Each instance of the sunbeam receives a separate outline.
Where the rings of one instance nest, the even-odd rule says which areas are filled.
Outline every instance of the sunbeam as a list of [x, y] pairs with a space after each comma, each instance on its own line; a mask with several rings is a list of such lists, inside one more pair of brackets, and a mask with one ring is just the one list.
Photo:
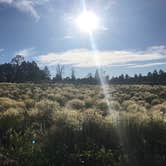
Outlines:
[[[85, 28], [87, 31], [85, 32], [88, 32], [89, 38], [90, 43], [93, 54], [93, 59], [95, 63], [99, 73], [99, 76], [100, 82], [104, 96], [106, 102], [110, 113], [112, 113], [113, 112], [111, 108], [110, 101], [111, 97], [109, 93], [109, 88], [107, 87], [109, 87], [108, 83], [103, 75], [102, 76], [101, 70], [100, 57], [98, 55], [98, 50], [94, 39], [93, 32], [93, 31], [96, 27], [94, 28], [94, 25], [93, 26], [91, 25], [88, 30], [87, 29], [87, 27]], [[82, 0], [83, 12], [81, 13], [87, 13], [88, 11], [87, 9], [85, 0]], [[93, 24], [94, 22], [93, 18], [94, 19], [96, 19], [95, 21], [95, 25], [97, 26], [97, 18], [94, 14], [93, 17], [90, 18], [93, 20]], [[85, 17], [84, 19], [86, 19]]]

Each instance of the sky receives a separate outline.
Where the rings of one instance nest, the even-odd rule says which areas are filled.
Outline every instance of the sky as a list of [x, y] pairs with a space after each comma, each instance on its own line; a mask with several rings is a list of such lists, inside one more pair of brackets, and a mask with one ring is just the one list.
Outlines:
[[[166, 0], [86, 0], [15, 0], [0, 0], [0, 63], [10, 62], [11, 58], [18, 54], [23, 55], [27, 61], [35, 60], [41, 68], [47, 65], [51, 72], [52, 76], [54, 76], [56, 71], [55, 69], [57, 64], [65, 65], [65, 75], [70, 75], [71, 71], [71, 68], [74, 68], [78, 77], [86, 76], [90, 72], [94, 73], [97, 64], [104, 69], [108, 75], [113, 76], [124, 74], [134, 75], [136, 73], [140, 73], [145, 74], [150, 71], [162, 69], [166, 71], [166, 9]], [[93, 36], [81, 31], [75, 24], [75, 20], [83, 11], [83, 6], [84, 2], [88, 11], [93, 11], [100, 20], [98, 29], [93, 32]]]

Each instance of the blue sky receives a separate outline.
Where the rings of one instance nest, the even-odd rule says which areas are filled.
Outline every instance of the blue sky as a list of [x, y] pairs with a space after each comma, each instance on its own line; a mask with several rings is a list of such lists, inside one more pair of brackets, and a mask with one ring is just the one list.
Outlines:
[[[84, 76], [90, 72], [94, 72], [95, 70], [94, 55], [89, 38], [88, 34], [82, 33], [75, 24], [73, 20], [81, 13], [83, 0], [0, 0], [0, 63], [9, 62], [12, 57], [17, 54], [23, 54], [27, 60], [35, 60], [41, 67], [47, 65], [54, 76], [55, 72], [55, 66], [59, 63], [66, 66], [65, 75], [69, 75], [71, 66], [75, 68], [77, 76]], [[166, 0], [92, 0], [86, 2], [87, 9], [94, 12], [99, 16], [101, 21], [99, 30], [94, 33], [94, 39], [100, 64], [109, 75], [118, 75], [122, 73], [132, 75], [135, 73], [142, 73], [144, 74], [155, 69], [161, 69], [166, 70], [166, 9]]]

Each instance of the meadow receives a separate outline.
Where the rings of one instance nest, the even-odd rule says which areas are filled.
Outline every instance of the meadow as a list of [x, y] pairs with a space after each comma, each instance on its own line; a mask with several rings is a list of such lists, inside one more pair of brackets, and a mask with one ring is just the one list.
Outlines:
[[78, 166], [76, 165], [99, 166], [166, 166], [166, 86], [136, 85], [110, 85], [109, 91], [110, 97], [109, 99], [110, 105], [109, 109], [100, 85], [88, 85], [58, 84], [28, 84], [0, 83], [0, 165], [9, 166]]

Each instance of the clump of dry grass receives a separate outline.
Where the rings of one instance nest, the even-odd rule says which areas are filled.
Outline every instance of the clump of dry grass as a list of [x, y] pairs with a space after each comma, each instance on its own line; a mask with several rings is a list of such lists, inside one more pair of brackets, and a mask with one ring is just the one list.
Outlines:
[[1, 108], [2, 106], [5, 110], [11, 107], [15, 108], [19, 107], [20, 108], [25, 108], [25, 103], [21, 101], [17, 101], [6, 97], [0, 97], [0, 102]]

